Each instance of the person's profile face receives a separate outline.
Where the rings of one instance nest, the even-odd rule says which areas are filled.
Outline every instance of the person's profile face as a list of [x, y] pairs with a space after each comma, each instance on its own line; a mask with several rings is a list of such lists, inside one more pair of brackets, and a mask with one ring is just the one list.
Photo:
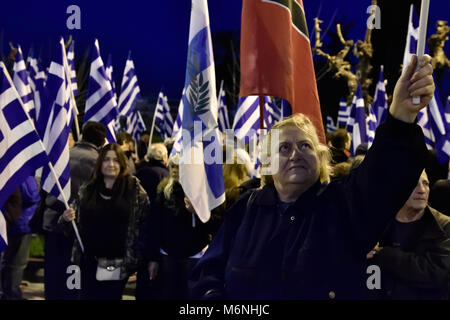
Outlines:
[[430, 189], [429, 185], [429, 181], [426, 173], [423, 171], [416, 186], [412, 192], [405, 205], [416, 210], [423, 210], [427, 206]]

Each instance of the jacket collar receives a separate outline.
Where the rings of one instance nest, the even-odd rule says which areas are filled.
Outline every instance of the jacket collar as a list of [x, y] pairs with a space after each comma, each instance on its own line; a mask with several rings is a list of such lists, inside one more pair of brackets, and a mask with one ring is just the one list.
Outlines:
[[75, 143], [75, 148], [76, 146], [81, 147], [87, 147], [92, 148], [98, 151], [99, 151], [99, 148], [95, 145], [92, 143], [82, 140], [80, 141], [79, 141]]
[[[256, 196], [255, 201], [258, 205], [267, 206], [274, 206], [278, 204], [279, 198], [278, 193], [273, 183], [265, 186], [260, 191], [258, 195]], [[307, 190], [295, 201], [293, 205], [299, 209], [303, 203], [308, 202], [312, 199], [315, 198], [323, 191], [324, 187], [319, 180], [314, 184]]]
[[435, 239], [444, 236], [446, 234], [442, 227], [440, 216], [440, 213], [436, 210], [432, 208], [428, 205], [425, 209], [424, 216], [421, 218], [429, 220], [429, 222], [422, 236], [423, 239]]

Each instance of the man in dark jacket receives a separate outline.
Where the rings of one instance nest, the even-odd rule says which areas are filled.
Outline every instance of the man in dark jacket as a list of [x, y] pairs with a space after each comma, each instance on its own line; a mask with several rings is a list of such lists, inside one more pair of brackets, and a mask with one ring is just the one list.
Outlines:
[[[44, 274], [45, 296], [47, 300], [59, 300], [74, 299], [78, 296], [76, 290], [69, 290], [66, 285], [67, 275], [67, 267], [72, 264], [70, 260], [74, 238], [69, 238], [65, 236], [58, 224], [58, 220], [66, 208], [63, 203], [49, 194], [45, 200], [46, 207], [44, 212], [43, 221], [43, 228], [45, 232], [45, 265]], [[104, 125], [100, 123], [89, 121], [84, 125], [82, 133], [82, 140], [76, 143], [70, 151], [71, 193], [70, 202], [76, 201], [78, 197], [78, 191], [81, 185], [90, 179], [98, 157], [98, 149], [105, 143], [106, 129]]]
[[[330, 154], [326, 146], [320, 144], [312, 123], [305, 115], [297, 114], [276, 124], [269, 133], [267, 140], [275, 154], [268, 154], [273, 182], [237, 201], [227, 214], [224, 223], [194, 271], [192, 293], [194, 298], [267, 299], [360, 299], [365, 297], [367, 276], [366, 271], [366, 255], [388, 224], [405, 202], [415, 185], [425, 165], [426, 149], [421, 128], [414, 123], [418, 111], [429, 103], [433, 95], [434, 87], [429, 56], [424, 56], [416, 71], [417, 59], [415, 55], [396, 85], [388, 118], [378, 127], [375, 140], [362, 164], [343, 180], [330, 182], [329, 161]], [[412, 103], [411, 96], [420, 96], [421, 100], [419, 106]], [[272, 132], [278, 128], [279, 139], [271, 142]]]
[[450, 281], [450, 218], [440, 213], [427, 205], [430, 188], [427, 175], [424, 170], [417, 185], [404, 205], [396, 215], [394, 221], [389, 225], [380, 242], [368, 255], [369, 263], [379, 266], [381, 271], [381, 290], [373, 290], [377, 297], [384, 299], [406, 299], [410, 300], [437, 299], [448, 299], [448, 292]]
[[156, 143], [151, 145], [147, 156], [140, 162], [138, 166], [138, 170], [136, 176], [140, 181], [143, 187], [146, 191], [149, 197], [151, 203], [155, 200], [157, 187], [161, 180], [169, 175], [169, 170], [167, 167], [168, 158], [168, 154], [167, 149], [163, 143]]

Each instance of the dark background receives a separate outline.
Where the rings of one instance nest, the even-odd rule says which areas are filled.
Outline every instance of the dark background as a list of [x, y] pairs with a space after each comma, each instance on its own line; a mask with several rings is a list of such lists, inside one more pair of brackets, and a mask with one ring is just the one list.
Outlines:
[[[79, 104], [83, 110], [83, 95], [86, 89], [91, 49], [95, 38], [99, 40], [101, 52], [105, 64], [108, 54], [112, 54], [114, 70], [113, 77], [119, 92], [124, 67], [128, 51], [132, 51], [143, 99], [139, 108], [152, 112], [159, 90], [163, 87], [175, 114], [184, 84], [191, 0], [178, 0], [124, 1], [120, 3], [112, 1], [25, 1], [3, 1], [0, 5], [0, 57], [5, 61], [9, 53], [9, 42], [21, 44], [25, 57], [32, 46], [41, 60], [42, 66], [48, 67], [52, 53], [61, 35], [66, 39], [71, 34], [75, 41], [75, 61], [80, 92]], [[230, 112], [233, 116], [239, 89], [239, 46], [242, 0], [208, 0], [217, 78], [217, 87], [224, 78]], [[385, 66], [385, 76], [388, 80], [388, 94], [391, 94], [401, 66], [405, 42], [410, 2], [414, 3], [419, 13], [421, 0], [377, 0], [381, 10], [381, 30], [373, 30], [372, 41], [374, 48], [373, 67], [373, 83], [377, 82], [380, 63]], [[324, 21], [321, 26], [325, 52], [335, 54], [342, 48], [336, 35], [336, 23], [341, 22], [344, 39], [363, 40], [369, 15], [366, 11], [371, 0], [303, 0], [311, 42], [314, 46], [313, 18], [317, 16]], [[347, 94], [345, 80], [335, 80], [330, 72], [320, 78], [318, 85], [324, 119], [329, 114], [336, 118], [339, 99]], [[450, 20], [450, 0], [431, 0], [427, 37], [436, 32], [436, 20]], [[74, 3], [81, 8], [81, 30], [67, 30], [66, 21], [70, 15], [65, 10]], [[443, 99], [450, 94], [448, 68], [437, 75], [440, 92]], [[327, 63], [320, 57], [313, 56], [317, 74]], [[354, 65], [358, 62], [351, 52], [346, 57]], [[446, 52], [449, 57], [450, 45], [446, 43]]]

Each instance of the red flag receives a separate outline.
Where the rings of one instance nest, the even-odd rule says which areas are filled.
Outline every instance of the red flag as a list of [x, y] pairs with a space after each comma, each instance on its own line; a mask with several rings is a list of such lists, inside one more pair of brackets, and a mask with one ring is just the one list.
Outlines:
[[240, 96], [257, 95], [265, 95], [276, 96], [288, 100], [291, 104], [293, 113], [305, 113], [315, 125], [320, 141], [324, 143], [325, 138], [313, 64], [311, 50], [302, 0], [243, 0], [241, 36], [241, 83]]

